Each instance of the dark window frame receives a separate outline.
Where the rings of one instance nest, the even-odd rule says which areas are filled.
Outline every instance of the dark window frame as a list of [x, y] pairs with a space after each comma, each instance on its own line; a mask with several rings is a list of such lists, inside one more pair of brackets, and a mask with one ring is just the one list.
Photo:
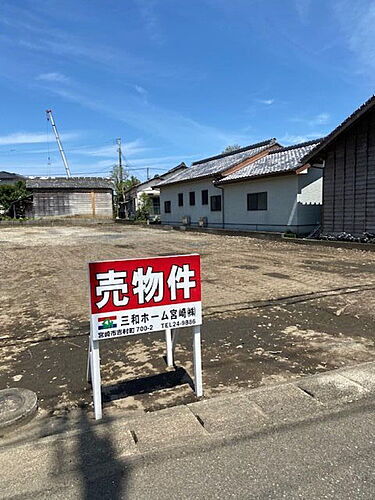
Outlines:
[[195, 191], [190, 191], [189, 194], [189, 205], [191, 206], [195, 206], [195, 201], [196, 203], [195, 196]]
[[171, 213], [171, 201], [169, 200], [165, 201], [164, 202], [164, 213]]
[[[221, 212], [222, 210], [222, 196], [220, 195], [214, 195], [210, 196], [210, 210], [213, 212]], [[218, 201], [219, 201], [218, 205], [216, 205], [214, 204]]]
[[209, 191], [206, 189], [201, 191], [201, 204], [204, 205], [208, 205], [209, 203]]
[[178, 193], [178, 205], [179, 207], [183, 207], [184, 205], [183, 193]]
[[248, 193], [247, 196], [247, 210], [250, 211], [267, 211], [268, 209], [268, 192], [257, 192], [253, 193]]
[[153, 197], [152, 200], [152, 206], [153, 214], [156, 215], [160, 215], [160, 197]]

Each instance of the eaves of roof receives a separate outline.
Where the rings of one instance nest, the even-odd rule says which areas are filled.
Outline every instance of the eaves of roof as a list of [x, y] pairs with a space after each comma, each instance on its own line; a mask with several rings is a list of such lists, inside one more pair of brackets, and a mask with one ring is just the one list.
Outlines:
[[261, 178], [288, 175], [295, 175], [299, 173], [295, 170], [283, 170], [285, 171], [271, 172], [265, 173], [239, 178], [227, 180], [224, 178], [220, 180], [214, 181], [214, 185], [218, 187], [225, 184], [239, 183], [240, 182], [252, 180]]

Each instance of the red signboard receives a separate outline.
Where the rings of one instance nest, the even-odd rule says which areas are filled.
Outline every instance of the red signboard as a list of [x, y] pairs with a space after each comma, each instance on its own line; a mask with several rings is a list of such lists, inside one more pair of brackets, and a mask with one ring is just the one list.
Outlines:
[[190, 255], [94, 262], [89, 264], [90, 284], [91, 327], [94, 340], [127, 335], [132, 335], [170, 328], [176, 328], [201, 324], [201, 294], [200, 255]]

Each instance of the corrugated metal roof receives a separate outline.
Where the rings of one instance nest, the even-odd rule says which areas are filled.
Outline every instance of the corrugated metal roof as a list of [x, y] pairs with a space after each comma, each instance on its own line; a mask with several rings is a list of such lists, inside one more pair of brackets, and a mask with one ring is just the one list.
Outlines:
[[228, 153], [224, 153], [216, 156], [200, 160], [193, 163], [192, 166], [170, 178], [157, 184], [157, 186], [161, 186], [208, 177], [214, 176], [221, 173], [243, 161], [265, 150], [271, 146], [277, 144], [275, 139], [271, 139], [255, 144]]
[[31, 178], [26, 180], [26, 187], [30, 189], [113, 189], [113, 182], [109, 179], [98, 177], [86, 177], [56, 178], [51, 177], [47, 178], [39, 177]]
[[322, 140], [320, 139], [278, 149], [271, 152], [267, 155], [225, 177], [216, 184], [221, 184], [234, 182], [250, 178], [276, 174], [295, 170], [301, 166], [301, 159], [313, 149]]

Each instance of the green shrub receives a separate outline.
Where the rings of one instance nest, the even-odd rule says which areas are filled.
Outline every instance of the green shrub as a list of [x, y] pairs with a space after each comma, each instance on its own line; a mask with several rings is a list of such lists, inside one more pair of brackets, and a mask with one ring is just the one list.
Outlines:
[[[18, 181], [14, 184], [4, 185], [0, 185], [0, 218], [13, 217], [15, 214], [17, 218], [24, 216], [25, 203], [22, 201], [32, 194], [26, 189], [26, 185], [24, 181]], [[17, 201], [16, 211], [12, 210]]]

